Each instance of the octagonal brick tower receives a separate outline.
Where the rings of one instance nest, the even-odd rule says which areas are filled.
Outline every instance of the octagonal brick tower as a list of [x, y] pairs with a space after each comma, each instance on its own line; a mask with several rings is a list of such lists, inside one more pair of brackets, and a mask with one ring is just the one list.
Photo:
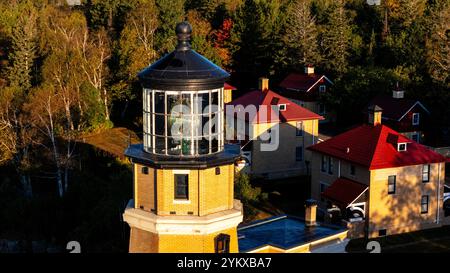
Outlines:
[[240, 155], [240, 147], [224, 144], [224, 104], [223, 100], [224, 84], [229, 74], [190, 48], [190, 38], [192, 29], [188, 21], [177, 24], [176, 31], [178, 42], [176, 49], [140, 72], [138, 76], [143, 88], [143, 144], [130, 145], [124, 153], [132, 161], [134, 195], [124, 213], [124, 220], [130, 225], [130, 252], [238, 252], [237, 226], [242, 220], [242, 207], [240, 202], [234, 199], [234, 163]]

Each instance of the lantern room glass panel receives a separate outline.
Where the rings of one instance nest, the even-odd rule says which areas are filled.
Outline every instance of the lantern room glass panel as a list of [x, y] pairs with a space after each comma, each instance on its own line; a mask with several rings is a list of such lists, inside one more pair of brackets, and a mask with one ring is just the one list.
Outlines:
[[205, 155], [222, 151], [224, 142], [223, 117], [224, 113], [223, 108], [223, 89], [192, 91], [168, 91], [144, 89], [143, 94], [144, 101], [143, 106], [144, 150], [150, 153], [173, 156], [192, 156]]

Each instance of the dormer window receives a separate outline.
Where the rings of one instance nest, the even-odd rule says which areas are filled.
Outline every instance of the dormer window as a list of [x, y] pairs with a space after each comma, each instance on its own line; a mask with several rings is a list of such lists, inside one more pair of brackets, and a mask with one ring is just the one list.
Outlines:
[[420, 121], [420, 113], [413, 113], [412, 120], [412, 125], [419, 125]]
[[285, 111], [286, 109], [286, 104], [279, 104], [278, 107], [279, 107], [279, 111]]
[[324, 93], [326, 90], [326, 85], [320, 85], [319, 88], [319, 92]]
[[397, 145], [397, 149], [399, 152], [406, 151], [407, 149], [407, 143], [398, 143]]

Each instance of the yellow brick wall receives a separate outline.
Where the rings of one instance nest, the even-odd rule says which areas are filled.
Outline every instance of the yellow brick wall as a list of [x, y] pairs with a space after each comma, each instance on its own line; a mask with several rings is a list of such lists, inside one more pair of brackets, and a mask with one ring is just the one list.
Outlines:
[[159, 241], [157, 235], [137, 228], [131, 227], [130, 230], [130, 235], [129, 252], [132, 253], [158, 253], [158, 247], [159, 249], [158, 242]]
[[[142, 209], [146, 211], [153, 211], [155, 202], [154, 197], [155, 173], [157, 181], [157, 215], [171, 215], [170, 212], [176, 212], [176, 215], [199, 215], [201, 216], [233, 208], [234, 190], [234, 164], [219, 166], [220, 170], [220, 174], [216, 176], [216, 167], [200, 170], [185, 170], [189, 175], [189, 183], [188, 187], [189, 193], [189, 200], [174, 200], [174, 177], [175, 171], [166, 169], [156, 169], [148, 168], [149, 172], [147, 175], [142, 173], [142, 165], [138, 164], [134, 164], [135, 196], [135, 208]], [[192, 211], [192, 214], [187, 213]]]
[[148, 168], [148, 174], [143, 174], [142, 171], [143, 165], [138, 164], [134, 164], [135, 194], [135, 208], [140, 208], [146, 211], [151, 211], [155, 208], [154, 195], [154, 185], [155, 183], [154, 178], [155, 170], [149, 167]]
[[[311, 161], [311, 152], [305, 148], [317, 143], [318, 127], [318, 120], [303, 120], [303, 136], [296, 136], [296, 121], [292, 121], [279, 124], [279, 147], [274, 151], [261, 151], [261, 141], [255, 139], [275, 125], [272, 123], [254, 124], [253, 127], [254, 139], [252, 154], [252, 172], [256, 174], [260, 173], [281, 172], [288, 170], [298, 170], [302, 174], [306, 174], [306, 168], [305, 161]], [[296, 146], [303, 146], [303, 161], [296, 161]]]
[[[444, 164], [441, 164], [441, 179], [440, 196], [438, 196], [438, 174], [439, 164], [431, 164], [430, 175], [430, 180], [427, 184], [422, 182], [422, 165], [418, 165], [398, 168], [391, 168], [371, 171], [371, 181], [369, 189], [370, 193], [369, 208], [369, 237], [377, 237], [379, 229], [387, 229], [387, 235], [413, 231], [436, 226], [436, 220], [438, 209], [442, 215], [442, 202]], [[392, 195], [388, 194], [388, 175], [396, 175], [396, 192]], [[428, 214], [421, 214], [421, 199], [422, 195], [429, 195]]]
[[198, 192], [199, 186], [199, 170], [189, 170], [188, 177], [189, 178], [188, 185], [188, 196], [189, 200], [174, 200], [175, 194], [174, 196], [175, 191], [174, 174], [173, 170], [163, 169], [156, 170], [158, 174], [157, 199], [158, 204], [157, 211], [157, 215], [170, 215], [170, 212], [176, 212], [175, 216], [176, 215], [189, 215], [188, 212], [192, 212], [193, 215], [199, 215], [199, 196]]
[[216, 168], [211, 168], [200, 171], [200, 211], [199, 215], [202, 216], [224, 210], [233, 209], [234, 185], [234, 172], [229, 171], [234, 169], [234, 165], [228, 165], [220, 166], [220, 174], [216, 176]]
[[238, 253], [238, 245], [237, 232], [236, 228], [232, 228], [226, 230], [206, 235], [159, 235], [159, 253], [181, 253], [185, 252], [194, 253], [215, 253], [215, 237], [221, 233], [230, 235], [230, 253]]

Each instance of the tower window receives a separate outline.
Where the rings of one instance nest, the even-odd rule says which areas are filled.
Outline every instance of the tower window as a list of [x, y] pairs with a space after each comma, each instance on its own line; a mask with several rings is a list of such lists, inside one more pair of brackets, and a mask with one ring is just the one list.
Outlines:
[[149, 172], [148, 167], [142, 167], [141, 171], [142, 173], [143, 174], [148, 175]]
[[175, 183], [174, 187], [175, 191], [175, 199], [189, 199], [188, 196], [188, 175], [186, 174], [175, 174], [174, 177]]
[[229, 253], [230, 236], [227, 234], [219, 234], [215, 239], [215, 252], [218, 253]]
[[216, 175], [220, 175], [221, 171], [220, 172], [220, 167], [216, 167], [215, 169], [215, 173]]

